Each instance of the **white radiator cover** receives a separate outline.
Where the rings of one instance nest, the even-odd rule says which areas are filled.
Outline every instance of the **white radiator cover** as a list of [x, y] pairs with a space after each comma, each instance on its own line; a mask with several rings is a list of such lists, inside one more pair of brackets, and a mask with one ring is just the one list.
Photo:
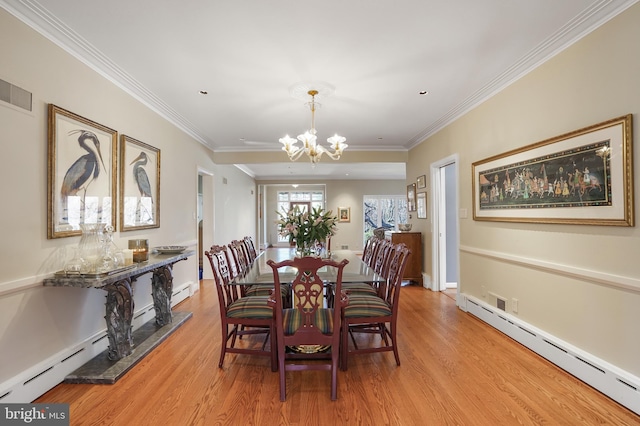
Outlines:
[[458, 294], [457, 303], [461, 309], [470, 313], [553, 363], [637, 414], [640, 414], [640, 378], [633, 375], [534, 327], [523, 321], [476, 298], [462, 294]]

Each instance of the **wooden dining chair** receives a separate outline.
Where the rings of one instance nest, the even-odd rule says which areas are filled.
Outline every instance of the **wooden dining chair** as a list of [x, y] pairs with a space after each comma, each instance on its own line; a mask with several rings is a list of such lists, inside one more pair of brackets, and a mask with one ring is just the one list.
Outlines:
[[255, 248], [255, 245], [252, 238], [249, 236], [244, 236], [243, 241], [247, 250], [247, 252], [249, 263], [252, 263], [257, 257], [257, 252]]
[[[252, 262], [249, 262], [245, 248], [245, 244], [244, 240], [234, 240], [229, 244], [228, 257], [228, 262], [233, 262], [232, 273], [232, 278], [245, 275], [250, 267]], [[241, 296], [269, 296], [273, 288], [273, 284], [253, 284], [251, 285], [243, 285], [240, 292]], [[291, 294], [290, 288], [283, 284], [280, 292], [286, 306], [290, 306]]]
[[[379, 240], [374, 243], [377, 245], [375, 258], [369, 262], [373, 265], [372, 268], [377, 274], [386, 278], [390, 260], [394, 245], [394, 244], [387, 240], [375, 239]], [[379, 283], [355, 282], [350, 282], [348, 283], [343, 283], [343, 291], [348, 294], [366, 294], [374, 296], [382, 296]]]
[[[388, 278], [381, 286], [380, 295], [360, 294], [349, 294], [347, 304], [343, 306], [341, 320], [342, 324], [341, 363], [343, 369], [347, 371], [348, 363], [348, 355], [389, 351], [393, 351], [397, 365], [400, 365], [397, 343], [397, 325], [400, 291], [402, 287], [402, 277], [411, 252], [403, 243], [395, 245], [393, 249], [388, 271]], [[364, 347], [359, 347], [355, 333], [378, 334], [382, 341], [378, 344], [371, 344]], [[349, 336], [354, 347], [350, 350]]]
[[363, 250], [363, 254], [362, 258], [363, 262], [367, 264], [368, 266], [371, 262], [372, 257], [373, 259], [375, 249], [377, 242], [381, 240], [375, 236], [372, 236], [366, 240], [365, 246]]
[[247, 256], [246, 248], [244, 242], [241, 240], [232, 240], [229, 244], [229, 248], [236, 266], [237, 273], [241, 275], [245, 275], [249, 268], [249, 260]]
[[[205, 252], [211, 266], [218, 295], [222, 337], [219, 368], [222, 368], [226, 353], [232, 353], [267, 356], [271, 357], [271, 365], [272, 371], [276, 371], [277, 365], [273, 308], [269, 302], [270, 296], [241, 296], [238, 285], [231, 285], [230, 282], [232, 278], [227, 255], [227, 247], [214, 245], [210, 250]], [[242, 341], [243, 347], [236, 347], [237, 340], [245, 335], [264, 335], [264, 340], [259, 348], [250, 347], [251, 342]], [[266, 349], [269, 342], [269, 350]]]
[[[339, 366], [340, 340], [340, 316], [342, 304], [346, 301], [341, 297], [336, 297], [335, 308], [329, 308], [324, 305], [324, 292], [326, 283], [318, 276], [318, 269], [327, 267], [336, 268], [336, 293], [341, 295], [341, 289], [343, 270], [348, 261], [344, 259], [339, 263], [329, 259], [308, 256], [283, 261], [276, 264], [273, 260], [266, 261], [273, 271], [276, 295], [282, 284], [280, 278], [280, 269], [287, 267], [295, 268], [297, 274], [291, 283], [293, 295], [293, 308], [283, 308], [281, 298], [274, 298], [272, 302], [275, 307], [275, 321], [280, 387], [280, 401], [286, 401], [286, 371], [321, 370], [331, 372], [331, 400], [337, 400], [337, 371]], [[330, 352], [330, 360], [316, 359], [305, 363], [286, 358], [286, 347], [299, 347], [309, 345], [326, 346]]]

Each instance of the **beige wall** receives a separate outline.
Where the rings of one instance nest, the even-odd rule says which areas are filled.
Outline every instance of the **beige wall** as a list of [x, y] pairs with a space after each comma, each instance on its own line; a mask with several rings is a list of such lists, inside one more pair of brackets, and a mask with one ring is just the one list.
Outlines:
[[[233, 166], [214, 165], [212, 152], [163, 119], [119, 88], [7, 13], [0, 8], [0, 78], [33, 93], [33, 113], [0, 102], [0, 158], [4, 159], [0, 171], [3, 205], [0, 224], [0, 361], [0, 395], [24, 372], [43, 365], [87, 339], [106, 329], [104, 318], [105, 292], [100, 290], [42, 287], [41, 280], [62, 267], [64, 250], [78, 245], [79, 236], [47, 240], [47, 105], [51, 103], [161, 149], [161, 228], [141, 231], [116, 232], [115, 241], [122, 248], [130, 238], [149, 238], [151, 245], [182, 244], [195, 245], [197, 239], [196, 206], [198, 169], [211, 174], [209, 190], [211, 228], [215, 230], [217, 240], [224, 241], [248, 235], [255, 236], [255, 185], [253, 180]], [[196, 284], [199, 278], [196, 256], [174, 265], [174, 287]], [[149, 276], [145, 275], [134, 284], [136, 310], [152, 304]], [[215, 236], [207, 235], [208, 241], [213, 241]]]
[[[0, 9], [0, 78], [34, 93], [32, 113], [0, 104], [0, 146], [3, 205], [0, 224], [3, 240], [0, 251], [0, 392], [22, 372], [35, 367], [103, 329], [104, 292], [91, 290], [40, 287], [41, 279], [58, 268], [60, 250], [78, 243], [78, 237], [46, 240], [47, 183], [46, 106], [50, 102], [162, 149], [161, 229], [116, 234], [119, 245], [131, 237], [148, 237], [152, 244], [195, 244], [196, 175], [199, 169], [212, 174], [210, 185], [213, 235], [206, 235], [207, 241], [225, 243], [234, 238], [255, 233], [255, 183], [232, 166], [215, 165], [212, 153], [102, 77]], [[634, 326], [640, 322], [640, 261], [640, 232], [635, 228], [476, 222], [469, 218], [460, 220], [461, 266], [461, 292], [483, 299], [482, 287], [508, 298], [519, 298], [519, 318], [639, 377], [640, 341]], [[412, 150], [409, 156], [407, 179], [426, 174], [429, 164], [453, 154], [459, 154], [460, 207], [471, 211], [471, 163], [489, 156], [631, 112], [636, 122], [640, 107], [640, 57], [636, 41], [640, 39], [640, 4], [635, 6]], [[404, 194], [406, 182], [362, 182], [338, 181], [327, 183], [327, 208], [351, 206], [352, 223], [342, 224], [334, 244], [361, 250], [362, 196], [389, 193]], [[176, 264], [174, 286], [197, 281], [196, 258]], [[424, 233], [425, 272], [430, 273], [431, 225], [429, 221], [413, 221], [415, 229]], [[149, 303], [149, 282], [141, 279], [136, 285], [136, 307]], [[542, 263], [551, 267], [543, 270], [535, 266]], [[599, 282], [584, 276], [599, 275]], [[636, 173], [635, 188], [640, 187]]]
[[[408, 178], [424, 174], [427, 165], [454, 154], [459, 154], [459, 207], [469, 211], [469, 218], [459, 219], [461, 252], [460, 288], [462, 292], [490, 303], [494, 302], [481, 289], [519, 301], [518, 317], [544, 331], [635, 375], [640, 377], [640, 344], [636, 328], [640, 321], [640, 231], [638, 227], [626, 228], [598, 226], [479, 222], [472, 219], [471, 164], [484, 158], [556, 136], [629, 113], [633, 113], [636, 130], [633, 142], [638, 148], [637, 120], [640, 109], [640, 58], [637, 42], [640, 38], [640, 3], [631, 8], [449, 126], [410, 151], [407, 172]], [[413, 222], [424, 233], [426, 246], [431, 246], [431, 223]], [[639, 180], [637, 172], [634, 184], [636, 191], [635, 211], [639, 211]], [[430, 253], [425, 253], [425, 268], [431, 269]], [[638, 164], [639, 149], [635, 150], [633, 163]]]

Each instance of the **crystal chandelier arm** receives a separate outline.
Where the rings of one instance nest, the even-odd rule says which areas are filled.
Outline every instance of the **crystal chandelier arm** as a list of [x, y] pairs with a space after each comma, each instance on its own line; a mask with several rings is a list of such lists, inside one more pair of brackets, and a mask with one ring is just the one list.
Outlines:
[[345, 142], [346, 138], [336, 134], [334, 136], [327, 139], [327, 143], [329, 141], [331, 148], [335, 151], [332, 153], [326, 150], [325, 151], [332, 159], [337, 160], [339, 159], [342, 153], [348, 146]]
[[295, 144], [297, 144], [297, 140], [286, 135], [285, 137], [278, 139], [283, 145], [282, 150], [286, 152], [291, 160], [292, 161], [297, 160], [304, 151], [304, 147], [299, 147]]

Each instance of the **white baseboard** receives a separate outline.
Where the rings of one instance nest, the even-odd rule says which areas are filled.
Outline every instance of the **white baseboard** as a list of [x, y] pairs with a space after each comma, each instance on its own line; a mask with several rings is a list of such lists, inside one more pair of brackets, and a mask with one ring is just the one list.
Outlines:
[[[107, 332], [105, 328], [91, 337], [48, 358], [28, 369], [21, 372], [10, 379], [0, 384], [0, 403], [26, 403], [31, 402], [63, 381], [65, 377], [108, 348]], [[135, 330], [147, 322], [155, 319], [155, 309], [151, 303], [135, 311], [131, 329]], [[173, 288], [172, 301], [172, 306], [188, 298], [191, 294], [192, 282], [188, 282]]]
[[433, 290], [431, 280], [431, 276], [423, 272], [423, 287], [430, 290]]
[[458, 305], [463, 311], [467, 311], [548, 360], [634, 412], [640, 415], [640, 378], [633, 375], [567, 343], [532, 326], [516, 317], [473, 297], [458, 294]]

